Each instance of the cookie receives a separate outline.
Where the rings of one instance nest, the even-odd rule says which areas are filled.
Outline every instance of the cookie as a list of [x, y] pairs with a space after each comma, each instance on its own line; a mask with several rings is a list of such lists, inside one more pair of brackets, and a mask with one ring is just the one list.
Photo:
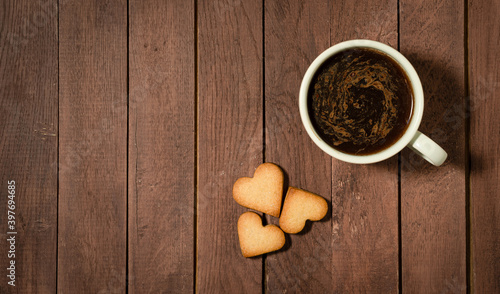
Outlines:
[[278, 227], [274, 225], [269, 225], [263, 226], [261, 217], [257, 214], [253, 212], [245, 212], [240, 217], [237, 225], [241, 251], [244, 257], [251, 257], [267, 253], [281, 249], [285, 243], [285, 236], [282, 230]]
[[322, 219], [327, 213], [328, 209], [328, 205], [325, 199], [320, 196], [307, 191], [292, 187], [289, 187], [285, 199], [279, 222], [280, 227], [285, 233], [295, 234], [300, 232], [305, 227], [306, 220], [317, 221]]
[[277, 165], [270, 163], [263, 163], [255, 170], [253, 178], [244, 177], [237, 180], [233, 187], [233, 197], [237, 203], [245, 207], [256, 210], [275, 217], [279, 217], [280, 213], [283, 191], [284, 176], [282, 170]]

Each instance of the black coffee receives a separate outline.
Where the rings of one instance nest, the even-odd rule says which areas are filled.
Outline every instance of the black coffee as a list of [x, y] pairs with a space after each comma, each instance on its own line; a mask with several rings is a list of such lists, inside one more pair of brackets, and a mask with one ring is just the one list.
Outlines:
[[343, 51], [331, 57], [322, 65], [313, 78], [309, 91], [308, 103], [309, 115], [316, 131], [322, 139], [334, 148], [345, 153], [360, 155], [366, 155], [376, 153], [392, 145], [403, 135], [411, 119], [413, 104], [413, 94], [410, 81], [406, 74], [399, 64], [391, 58], [378, 50], [365, 48], [357, 48]]

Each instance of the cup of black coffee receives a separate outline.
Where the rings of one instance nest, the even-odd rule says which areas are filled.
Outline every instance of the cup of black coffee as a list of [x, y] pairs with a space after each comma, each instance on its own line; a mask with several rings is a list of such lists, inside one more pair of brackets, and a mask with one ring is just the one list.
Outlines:
[[389, 46], [379, 42], [368, 40], [351, 40], [334, 45], [317, 57], [311, 65], [304, 76], [300, 89], [299, 102], [300, 115], [305, 128], [312, 140], [324, 151], [334, 157], [343, 161], [360, 164], [379, 162], [393, 156], [407, 146], [431, 163], [437, 166], [441, 165], [447, 157], [446, 152], [437, 144], [418, 130], [422, 118], [424, 102], [422, 86], [416, 71], [410, 63], [401, 53]]

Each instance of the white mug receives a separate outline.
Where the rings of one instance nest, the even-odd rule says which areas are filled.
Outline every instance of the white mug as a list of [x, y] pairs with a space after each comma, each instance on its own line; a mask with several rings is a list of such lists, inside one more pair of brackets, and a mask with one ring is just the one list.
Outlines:
[[[326, 50], [315, 59], [306, 72], [301, 84], [299, 96], [299, 108], [302, 121], [307, 133], [318, 147], [331, 156], [343, 161], [358, 164], [368, 164], [382, 161], [395, 155], [407, 146], [435, 166], [441, 165], [447, 159], [447, 153], [437, 144], [425, 135], [418, 131], [419, 126], [423, 115], [424, 103], [424, 98], [422, 86], [419, 78], [415, 70], [408, 60], [399, 52], [391, 47], [382, 43], [370, 40], [350, 40], [335, 45]], [[318, 134], [312, 124], [309, 115], [307, 99], [310, 85], [315, 74], [324, 62], [337, 53], [354, 48], [371, 48], [383, 52], [397, 62], [406, 73], [410, 80], [413, 93], [413, 113], [410, 122], [402, 136], [394, 143], [388, 147], [380, 151], [373, 154], [363, 155], [356, 155], [345, 153], [335, 149], [325, 142]]]

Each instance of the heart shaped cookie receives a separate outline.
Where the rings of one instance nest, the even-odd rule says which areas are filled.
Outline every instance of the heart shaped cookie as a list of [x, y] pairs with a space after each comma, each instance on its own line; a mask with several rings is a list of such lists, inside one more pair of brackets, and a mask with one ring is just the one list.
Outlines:
[[283, 190], [284, 176], [282, 170], [277, 165], [270, 163], [262, 163], [256, 170], [253, 178], [244, 177], [237, 180], [233, 187], [233, 197], [237, 203], [245, 207], [256, 210], [275, 217], [279, 217], [280, 213]]
[[257, 214], [253, 212], [245, 212], [240, 217], [237, 224], [241, 251], [244, 257], [251, 257], [263, 254], [281, 249], [285, 243], [285, 236], [282, 230], [278, 227], [274, 225], [269, 225], [263, 226], [261, 217]]
[[294, 234], [298, 233], [305, 227], [306, 220], [317, 221], [323, 218], [326, 214], [328, 210], [328, 205], [325, 199], [320, 196], [307, 191], [292, 187], [289, 187], [285, 199], [281, 216], [279, 220], [279, 224], [282, 230], [287, 233]]

